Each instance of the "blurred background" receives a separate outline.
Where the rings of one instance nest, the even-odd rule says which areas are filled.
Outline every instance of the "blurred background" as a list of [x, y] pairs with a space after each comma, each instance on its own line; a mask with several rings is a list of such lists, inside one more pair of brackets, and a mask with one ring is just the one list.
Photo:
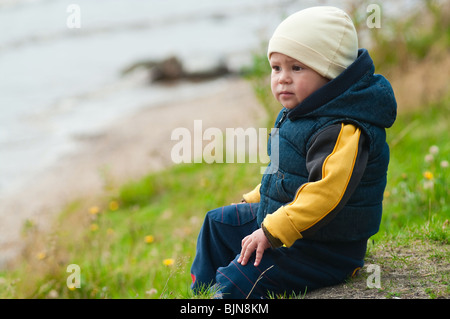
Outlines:
[[[171, 87], [149, 84], [148, 71], [137, 68], [127, 74], [122, 73], [137, 63], [162, 60], [174, 56], [182, 62], [185, 70], [200, 71], [222, 64], [232, 71], [237, 71], [251, 63], [253, 54], [261, 49], [279, 22], [290, 13], [312, 5], [336, 5], [351, 11], [356, 10], [356, 1], [232, 0], [228, 1], [208, 0], [127, 0], [68, 1], [62, 0], [0, 0], [0, 194], [19, 187], [24, 178], [49, 165], [76, 146], [76, 137], [94, 134], [116, 119], [142, 108], [173, 100], [174, 96], [188, 97], [198, 94], [197, 85], [189, 83]], [[399, 18], [423, 2], [415, 0], [383, 1], [383, 20], [392, 17]], [[365, 4], [357, 2], [362, 24], [368, 15]], [[77, 5], [78, 11], [70, 7], [71, 3]], [[75, 17], [79, 13], [78, 26]]]
[[[159, 167], [170, 167], [170, 130], [176, 127], [189, 127], [194, 119], [215, 118], [212, 126], [237, 125], [271, 126], [280, 107], [272, 97], [268, 83], [270, 70], [265, 53], [267, 42], [275, 28], [285, 17], [304, 8], [317, 5], [339, 6], [350, 14], [358, 31], [360, 46], [368, 48], [376, 67], [392, 84], [398, 103], [399, 117], [388, 133], [391, 157], [381, 230], [370, 242], [369, 262], [383, 264], [383, 282], [395, 282], [398, 278], [387, 278], [391, 266], [393, 274], [415, 265], [420, 276], [402, 273], [400, 286], [412, 290], [401, 294], [414, 297], [449, 296], [448, 242], [450, 213], [448, 181], [450, 82], [450, 0], [333, 1], [285, 0], [0, 0], [0, 203], [0, 298], [189, 298], [189, 267], [195, 252], [196, 239], [205, 213], [212, 208], [235, 201], [260, 182], [259, 165], [182, 165], [150, 175], [150, 161], [163, 163]], [[124, 185], [115, 179], [118, 169], [99, 166], [121, 156], [122, 166], [136, 168], [135, 180]], [[82, 289], [68, 289], [66, 266], [73, 263], [81, 265]], [[400, 294], [395, 284], [376, 292], [382, 297]], [[40, 186], [46, 171], [55, 165], [61, 168], [55, 170], [46, 188]], [[101, 194], [76, 197], [84, 191], [90, 193], [93, 182], [100, 182]], [[265, 113], [264, 122], [251, 121], [241, 115], [245, 106], [248, 117]], [[391, 264], [406, 256], [417, 258], [408, 265]], [[381, 10], [379, 28], [370, 24], [377, 18], [373, 5]], [[192, 101], [184, 105], [189, 115], [177, 108], [180, 101]], [[413, 242], [414, 252], [393, 251], [407, 248]], [[428, 280], [425, 284], [411, 284], [412, 279]], [[50, 206], [56, 202], [62, 204], [50, 214]], [[360, 279], [365, 296], [371, 293]], [[6, 267], [8, 260], [18, 256], [17, 260]], [[74, 156], [88, 149], [92, 154]], [[85, 148], [90, 143], [98, 146]]]

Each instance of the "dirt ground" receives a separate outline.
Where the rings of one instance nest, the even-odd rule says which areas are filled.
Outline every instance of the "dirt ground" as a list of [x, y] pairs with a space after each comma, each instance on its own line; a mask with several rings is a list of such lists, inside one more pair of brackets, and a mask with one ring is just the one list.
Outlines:
[[349, 279], [347, 283], [314, 291], [305, 295], [305, 299], [433, 299], [448, 299], [450, 295], [448, 290], [450, 271], [450, 265], [447, 260], [450, 252], [448, 245], [426, 241], [416, 240], [409, 245], [393, 247], [382, 245], [374, 248], [373, 252], [367, 257], [365, 266], [358, 272], [354, 278]]

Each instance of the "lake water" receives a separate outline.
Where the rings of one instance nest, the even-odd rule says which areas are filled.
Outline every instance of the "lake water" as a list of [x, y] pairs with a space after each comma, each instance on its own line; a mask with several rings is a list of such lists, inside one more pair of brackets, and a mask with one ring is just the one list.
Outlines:
[[[146, 60], [159, 60], [174, 55], [181, 59], [188, 70], [204, 69], [220, 59], [236, 70], [250, 61], [252, 50], [257, 50], [279, 21], [287, 7], [283, 8], [282, 4], [292, 5], [292, 1], [236, 0], [219, 1], [181, 0], [80, 0], [76, 1], [52, 0], [35, 1], [0, 1], [0, 194], [13, 190], [35, 173], [51, 164], [62, 155], [75, 149], [77, 136], [95, 133], [116, 119], [142, 108], [194, 95], [204, 89], [213, 89], [219, 82], [199, 84], [185, 84], [170, 88], [148, 84], [147, 72], [135, 72], [125, 77], [121, 76], [121, 71], [135, 62]], [[80, 10], [80, 28], [70, 28], [74, 12], [66, 10], [75, 2]]]
[[[204, 89], [213, 90], [220, 82], [197, 84], [186, 83], [172, 88], [149, 84], [146, 72], [134, 72], [126, 76], [121, 76], [121, 71], [135, 62], [146, 60], [160, 60], [174, 55], [182, 60], [188, 70], [204, 69], [220, 60], [237, 70], [251, 61], [252, 52], [259, 51], [263, 42], [267, 40], [280, 21], [289, 14], [308, 6], [320, 4], [332, 4], [345, 8], [349, 1], [211, 0], [25, 0], [0, 0], [0, 196], [16, 189], [34, 174], [55, 162], [61, 156], [77, 149], [77, 137], [94, 134], [116, 119], [146, 107], [195, 95]], [[72, 17], [76, 12], [68, 9], [71, 4], [76, 4], [79, 11], [80, 27], [71, 28]]]

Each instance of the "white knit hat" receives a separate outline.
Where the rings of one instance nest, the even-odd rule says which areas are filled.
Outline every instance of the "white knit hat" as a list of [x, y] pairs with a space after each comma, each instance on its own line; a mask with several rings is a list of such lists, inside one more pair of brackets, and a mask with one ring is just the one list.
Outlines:
[[281, 53], [297, 60], [311, 68], [323, 76], [329, 79], [334, 79], [351, 64], [356, 60], [358, 52], [358, 40], [356, 30], [350, 17], [342, 10], [334, 7], [326, 6], [319, 6], [305, 9], [293, 14], [287, 18], [278, 26], [269, 42], [268, 49], [268, 57], [275, 52]]

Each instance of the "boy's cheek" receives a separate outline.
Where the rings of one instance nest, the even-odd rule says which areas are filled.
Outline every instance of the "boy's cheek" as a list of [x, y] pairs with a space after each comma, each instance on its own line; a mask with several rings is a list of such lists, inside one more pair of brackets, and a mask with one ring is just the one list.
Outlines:
[[276, 96], [277, 89], [279, 84], [277, 78], [271, 78], [271, 90], [273, 95]]
[[276, 89], [272, 86], [271, 89], [272, 94], [279, 102], [279, 97], [276, 93]]

